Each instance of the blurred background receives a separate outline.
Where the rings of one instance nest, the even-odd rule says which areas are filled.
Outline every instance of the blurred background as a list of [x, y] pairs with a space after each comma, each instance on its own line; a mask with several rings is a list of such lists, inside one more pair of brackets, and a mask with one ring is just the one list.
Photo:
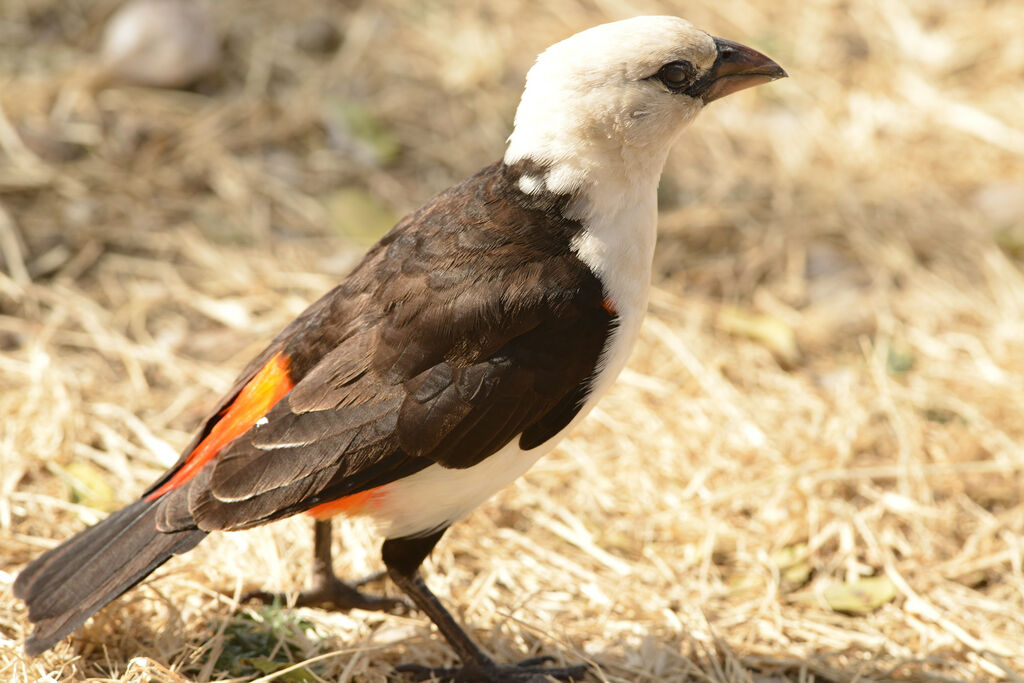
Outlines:
[[[679, 14], [711, 33], [756, 47], [784, 65], [791, 78], [716, 101], [672, 151], [660, 190], [661, 226], [650, 315], [639, 347], [616, 389], [565, 445], [448, 535], [428, 564], [427, 580], [495, 657], [511, 661], [533, 653], [594, 664], [594, 681], [1020, 680], [1024, 673], [1024, 416], [1024, 5], [1016, 0], [886, 0], [450, 2], [413, 3], [396, 0], [148, 0], [2, 0], [0, 17], [0, 676], [12, 680], [248, 680], [299, 663], [278, 680], [382, 680], [398, 662], [448, 663], [453, 657], [424, 618], [238, 606], [238, 595], [253, 588], [299, 591], [307, 578], [311, 549], [307, 519], [210, 539], [91, 621], [72, 639], [33, 661], [19, 651], [27, 623], [9, 588], [21, 566], [53, 543], [134, 498], [169, 463], [244, 362], [305, 306], [345, 275], [368, 245], [428, 197], [501, 156], [527, 69], [542, 48], [590, 25], [641, 14]], [[357, 577], [379, 568], [377, 544], [357, 519], [338, 524], [340, 573]]]

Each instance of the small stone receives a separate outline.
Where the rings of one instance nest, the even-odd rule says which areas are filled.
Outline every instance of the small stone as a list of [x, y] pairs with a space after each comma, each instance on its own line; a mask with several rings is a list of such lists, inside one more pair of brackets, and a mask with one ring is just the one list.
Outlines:
[[113, 81], [133, 85], [166, 88], [183, 88], [191, 85], [217, 68], [221, 57], [219, 38], [206, 11], [198, 4], [181, 0], [133, 0], [120, 8], [110, 19], [105, 29], [101, 52], [101, 60], [107, 75]]

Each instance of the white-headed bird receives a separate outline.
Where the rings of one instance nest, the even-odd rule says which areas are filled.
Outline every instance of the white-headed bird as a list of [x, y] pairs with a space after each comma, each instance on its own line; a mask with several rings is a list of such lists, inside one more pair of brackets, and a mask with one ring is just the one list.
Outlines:
[[299, 513], [316, 517], [316, 584], [301, 600], [341, 608], [398, 609], [402, 601], [367, 596], [335, 578], [330, 566], [330, 516], [365, 514], [377, 523], [386, 571], [417, 608], [431, 618], [461, 660], [461, 669], [403, 668], [413, 674], [488, 681], [583, 676], [583, 667], [551, 668], [538, 661], [499, 666], [479, 649], [424, 584], [418, 568], [448, 527], [527, 470], [589, 412], [622, 370], [635, 344], [647, 304], [657, 223], [657, 185], [672, 143], [708, 102], [786, 75], [776, 63], [750, 48], [707, 34], [678, 17], [644, 16], [590, 28], [548, 48], [530, 70], [504, 158], [430, 200], [377, 242], [351, 274], [291, 323], [251, 362], [204, 423], [178, 462], [135, 502], [41, 556], [19, 574], [14, 592], [26, 602], [35, 628], [25, 647], [32, 655], [47, 649], [175, 554], [190, 550], [210, 532], [243, 529]]

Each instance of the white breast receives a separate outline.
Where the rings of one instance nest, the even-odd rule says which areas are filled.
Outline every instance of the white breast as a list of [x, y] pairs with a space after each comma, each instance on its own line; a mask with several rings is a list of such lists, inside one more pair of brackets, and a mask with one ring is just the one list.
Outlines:
[[618, 315], [617, 326], [605, 347], [587, 406], [592, 406], [618, 376], [632, 352], [646, 312], [650, 288], [652, 262], [656, 238], [657, 212], [655, 191], [632, 193], [622, 189], [618, 192], [595, 192], [593, 197], [584, 197], [578, 210], [583, 214], [585, 229], [574, 239], [572, 247], [576, 254], [601, 280], [605, 293]]

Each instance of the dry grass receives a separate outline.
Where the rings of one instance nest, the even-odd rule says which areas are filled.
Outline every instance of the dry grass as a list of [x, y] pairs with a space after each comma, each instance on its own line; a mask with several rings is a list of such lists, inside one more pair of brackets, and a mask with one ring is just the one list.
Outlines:
[[[538, 49], [585, 26], [638, 13], [679, 13], [714, 33], [756, 45], [781, 61], [793, 78], [715, 103], [674, 150], [666, 177], [655, 297], [640, 347], [613, 393], [564, 447], [450, 533], [429, 561], [428, 580], [495, 657], [509, 661], [533, 652], [593, 663], [596, 681], [1020, 680], [1024, 673], [1024, 272], [1012, 254], [1024, 251], [1023, 5], [1014, 0], [943, 3], [921, 0], [658, 3], [645, 0], [569, 0], [559, 3], [437, 3], [220, 0], [211, 7], [228, 43], [225, 63], [204, 94], [85, 88], [80, 59], [93, 47], [114, 0], [5, 0], [0, 27], [0, 310], [0, 680], [205, 681], [257, 675], [237, 654], [253, 636], [269, 639], [268, 658], [304, 664], [315, 680], [380, 680], [399, 662], [448, 663], [452, 655], [423, 617], [246, 610], [232, 597], [252, 588], [298, 590], [306, 580], [312, 544], [306, 519], [214, 538], [173, 562], [46, 655], [30, 660], [19, 652], [27, 622], [7, 587], [28, 559], [104, 513], [71, 501], [61, 473], [70, 462], [88, 462], [126, 503], [161, 471], [244, 361], [295, 314], [345, 273], [359, 253], [338, 234], [337, 190], [355, 186], [398, 215], [501, 153], [525, 70]], [[401, 146], [398, 158], [381, 164], [336, 131], [344, 101], [373, 113]], [[828, 607], [828, 588], [865, 575], [887, 577], [898, 595], [872, 613], [849, 617]], [[377, 544], [357, 522], [343, 522], [338, 570], [354, 577], [378, 568]], [[302, 19], [330, 16], [347, 34], [337, 54], [316, 57], [296, 49], [293, 34]], [[729, 334], [756, 313], [754, 338]]]

